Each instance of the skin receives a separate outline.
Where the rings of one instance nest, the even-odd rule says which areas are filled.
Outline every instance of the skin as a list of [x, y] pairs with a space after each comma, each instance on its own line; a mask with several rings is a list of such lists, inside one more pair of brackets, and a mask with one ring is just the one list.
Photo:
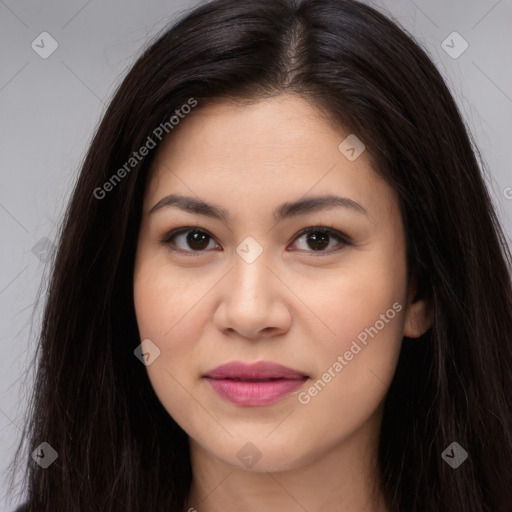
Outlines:
[[[385, 511], [376, 468], [378, 438], [384, 399], [395, 371], [403, 336], [418, 337], [430, 327], [432, 320], [428, 305], [415, 298], [415, 286], [407, 277], [404, 227], [394, 191], [372, 170], [366, 151], [351, 162], [337, 148], [347, 135], [330, 124], [311, 104], [296, 96], [284, 95], [242, 106], [219, 101], [191, 112], [161, 145], [147, 183], [134, 272], [134, 301], [141, 340], [150, 338], [161, 354], [146, 367], [152, 385], [163, 406], [189, 436], [194, 477], [188, 506], [200, 512], [243, 511]], [[273, 361], [306, 373], [310, 378], [300, 389], [279, 402], [260, 407], [236, 406], [219, 397], [201, 375], [228, 361], [261, 361]], [[374, 325], [397, 302], [403, 307], [349, 362], [306, 405], [298, 400], [348, 349], [364, 329]], [[276, 223], [271, 213], [282, 203], [325, 194], [341, 195], [359, 203], [368, 213], [337, 207], [291, 217]], [[198, 198], [226, 209], [230, 217], [227, 222], [167, 206], [149, 214], [150, 208], [170, 193]], [[321, 256], [312, 242], [298, 231], [311, 226], [330, 227], [351, 238], [349, 246], [330, 236]], [[187, 233], [174, 237], [175, 254], [160, 240], [173, 229], [182, 227], [199, 228], [211, 235], [201, 246], [187, 244]], [[253, 237], [264, 251], [250, 264], [235, 249], [248, 237]], [[247, 443], [252, 443], [262, 456], [251, 468], [236, 456]]]

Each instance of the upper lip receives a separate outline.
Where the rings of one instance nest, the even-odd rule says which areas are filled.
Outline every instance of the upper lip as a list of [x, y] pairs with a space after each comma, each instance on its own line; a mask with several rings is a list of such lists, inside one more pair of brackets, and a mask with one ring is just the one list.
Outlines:
[[239, 361], [223, 364], [207, 372], [202, 376], [214, 379], [229, 379], [252, 380], [277, 379], [303, 379], [309, 377], [304, 373], [273, 362], [262, 361], [254, 363], [246, 363]]

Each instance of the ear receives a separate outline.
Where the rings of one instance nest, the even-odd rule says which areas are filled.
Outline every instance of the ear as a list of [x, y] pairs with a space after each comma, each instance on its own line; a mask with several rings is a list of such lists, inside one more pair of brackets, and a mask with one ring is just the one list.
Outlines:
[[431, 302], [426, 298], [424, 294], [418, 293], [417, 281], [413, 280], [410, 284], [408, 294], [408, 299], [405, 316], [404, 335], [409, 338], [417, 338], [423, 335], [433, 325], [434, 319], [434, 311]]

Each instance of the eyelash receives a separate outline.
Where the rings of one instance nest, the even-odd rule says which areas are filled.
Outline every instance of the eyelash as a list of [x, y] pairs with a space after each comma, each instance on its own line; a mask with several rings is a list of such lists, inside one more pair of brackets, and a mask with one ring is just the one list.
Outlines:
[[[349, 246], [353, 245], [347, 236], [340, 232], [331, 228], [320, 226], [314, 226], [303, 229], [295, 236], [294, 241], [299, 238], [310, 233], [323, 233], [338, 240], [342, 245], [334, 250], [330, 249], [329, 251], [306, 251], [307, 253], [313, 255], [315, 257], [328, 255], [341, 251], [345, 246]], [[215, 241], [215, 238], [206, 230], [191, 226], [174, 229], [170, 231], [159, 242], [175, 253], [178, 253], [193, 257], [199, 256], [208, 251], [206, 250], [185, 250], [172, 247], [172, 239], [181, 234], [191, 232], [196, 232], [205, 234]]]

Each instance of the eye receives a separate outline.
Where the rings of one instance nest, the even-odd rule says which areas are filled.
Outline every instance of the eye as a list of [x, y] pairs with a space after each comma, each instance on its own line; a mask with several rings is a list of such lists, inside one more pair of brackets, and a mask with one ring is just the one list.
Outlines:
[[[206, 231], [201, 229], [189, 227], [184, 227], [173, 230], [164, 236], [161, 243], [169, 248], [171, 251], [185, 253], [188, 255], [198, 255], [202, 252], [218, 248], [212, 236]], [[295, 236], [294, 240], [300, 241], [303, 238], [303, 248], [298, 250], [304, 250], [318, 255], [330, 254], [339, 250], [348, 245], [352, 245], [348, 237], [335, 229], [319, 226], [306, 228]], [[341, 246], [332, 250], [324, 250], [333, 248], [332, 241], [337, 240], [333, 247]], [[308, 251], [308, 247], [313, 250]]]
[[[185, 228], [176, 229], [167, 234], [161, 241], [164, 245], [168, 246], [170, 250], [177, 252], [188, 252], [186, 253], [202, 252], [206, 249], [211, 248], [209, 243], [213, 241], [213, 237], [205, 231], [197, 228]], [[185, 244], [185, 248], [175, 248], [180, 243]]]
[[[314, 227], [310, 227], [303, 230], [297, 235], [297, 241], [304, 240], [303, 246], [307, 252], [313, 252], [315, 256], [320, 255], [331, 254], [340, 250], [347, 245], [352, 245], [348, 238], [340, 232], [331, 228], [318, 226]], [[332, 250], [323, 250], [327, 248], [332, 249], [332, 247], [341, 246]], [[332, 245], [331, 243], [334, 239], [339, 243]], [[308, 247], [314, 250], [312, 251], [307, 251]]]

